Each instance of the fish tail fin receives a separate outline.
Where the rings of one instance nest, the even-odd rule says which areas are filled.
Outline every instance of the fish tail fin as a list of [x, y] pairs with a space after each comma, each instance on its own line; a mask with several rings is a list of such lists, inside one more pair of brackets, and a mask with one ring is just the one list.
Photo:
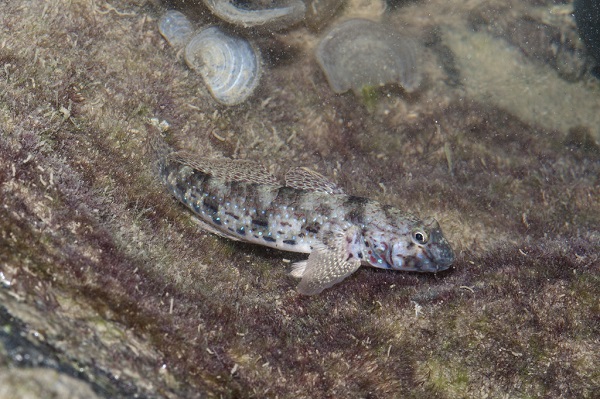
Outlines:
[[145, 152], [151, 157], [156, 171], [161, 175], [162, 175], [166, 167], [168, 156], [175, 151], [166, 141], [163, 135], [165, 131], [164, 129], [157, 129], [155, 125], [148, 128], [149, 133], [146, 140], [145, 147]]

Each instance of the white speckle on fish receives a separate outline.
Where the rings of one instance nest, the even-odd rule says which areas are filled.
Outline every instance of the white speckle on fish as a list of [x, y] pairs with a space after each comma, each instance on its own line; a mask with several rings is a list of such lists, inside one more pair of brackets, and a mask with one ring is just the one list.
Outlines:
[[197, 216], [201, 227], [205, 230], [224, 237], [287, 251], [310, 254], [307, 260], [295, 263], [291, 275], [301, 279], [297, 291], [306, 295], [317, 294], [341, 281], [359, 268], [361, 264], [386, 269], [427, 272], [437, 272], [449, 268], [454, 260], [454, 253], [444, 237], [437, 221], [432, 218], [422, 220], [408, 213], [366, 198], [348, 195], [322, 175], [305, 168], [294, 168], [287, 172], [284, 183], [280, 182], [261, 165], [252, 161], [223, 159], [197, 159], [183, 152], [174, 152], [157, 133], [149, 142], [158, 158], [158, 171], [161, 179], [171, 193]]

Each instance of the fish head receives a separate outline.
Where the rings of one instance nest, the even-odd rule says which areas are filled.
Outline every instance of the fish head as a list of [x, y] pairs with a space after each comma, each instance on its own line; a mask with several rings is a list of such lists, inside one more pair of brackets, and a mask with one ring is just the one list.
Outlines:
[[398, 232], [389, 232], [378, 234], [374, 234], [365, 239], [367, 250], [364, 258], [371, 266], [404, 271], [435, 272], [446, 270], [451, 266], [455, 258], [453, 250], [445, 238], [437, 221], [433, 217], [412, 224], [406, 231]]
[[[454, 261], [455, 257], [453, 250], [443, 234], [439, 223], [434, 218], [427, 218], [412, 228], [411, 235], [411, 243], [405, 246], [406, 252], [402, 253], [402, 248], [398, 242], [394, 248], [396, 251], [396, 258], [399, 259], [396, 263], [406, 270], [407, 266], [411, 270], [427, 272], [435, 272], [448, 269]], [[404, 262], [401, 261], [402, 256], [406, 256]]]

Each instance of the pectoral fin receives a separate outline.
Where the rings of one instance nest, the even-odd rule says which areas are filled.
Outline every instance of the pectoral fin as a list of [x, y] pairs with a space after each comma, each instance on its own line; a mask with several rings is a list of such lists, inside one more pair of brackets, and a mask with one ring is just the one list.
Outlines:
[[294, 264], [294, 268], [291, 274], [296, 277], [302, 278], [297, 288], [298, 292], [305, 295], [315, 295], [343, 280], [357, 270], [360, 266], [361, 262], [357, 252], [359, 249], [357, 243], [360, 237], [358, 236], [359, 232], [357, 228], [352, 228], [347, 231], [338, 234], [331, 244], [332, 245], [316, 247], [309, 256], [308, 260]]

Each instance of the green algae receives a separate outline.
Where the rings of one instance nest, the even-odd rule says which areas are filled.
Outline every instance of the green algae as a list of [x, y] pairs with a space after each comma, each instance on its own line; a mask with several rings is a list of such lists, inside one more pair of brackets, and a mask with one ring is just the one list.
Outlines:
[[464, 397], [467, 393], [469, 379], [467, 371], [464, 369], [451, 368], [442, 362], [432, 360], [425, 365], [430, 375], [429, 381], [433, 388], [441, 394], [451, 397]]
[[377, 87], [369, 86], [365, 86], [360, 90], [362, 102], [368, 110], [372, 111], [375, 109], [379, 96], [378, 92]]

